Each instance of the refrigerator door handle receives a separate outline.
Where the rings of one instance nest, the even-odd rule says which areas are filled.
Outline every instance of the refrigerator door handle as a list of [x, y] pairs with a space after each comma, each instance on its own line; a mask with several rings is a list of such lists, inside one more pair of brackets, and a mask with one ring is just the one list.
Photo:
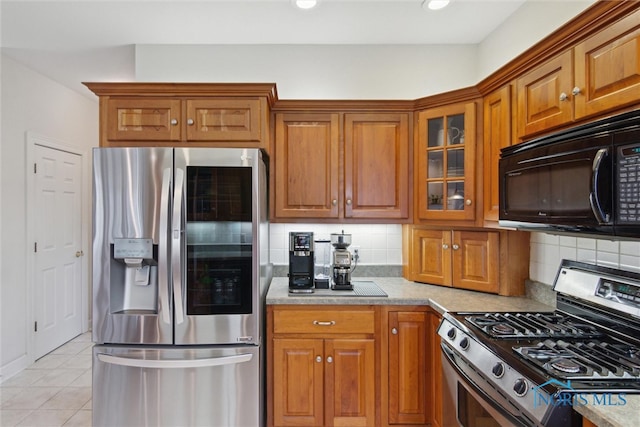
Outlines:
[[169, 301], [169, 296], [168, 277], [169, 273], [168, 252], [168, 238], [167, 234], [169, 230], [168, 218], [169, 212], [170, 193], [171, 183], [171, 168], [166, 168], [163, 172], [161, 192], [161, 204], [159, 224], [160, 235], [159, 236], [158, 263], [160, 267], [158, 270], [158, 290], [160, 310], [163, 322], [167, 324], [171, 324]]
[[175, 174], [174, 199], [173, 207], [172, 228], [172, 250], [171, 255], [172, 259], [171, 263], [172, 267], [173, 289], [175, 309], [175, 318], [176, 324], [180, 324], [184, 321], [184, 317], [182, 285], [182, 233], [183, 199], [184, 171], [176, 167]]
[[230, 356], [219, 357], [200, 359], [173, 359], [167, 360], [145, 359], [121, 357], [102, 353], [98, 353], [97, 358], [102, 362], [110, 364], [129, 367], [148, 368], [162, 369], [175, 368], [181, 369], [220, 366], [236, 364], [247, 362], [251, 360], [253, 356], [252, 354], [241, 354]]

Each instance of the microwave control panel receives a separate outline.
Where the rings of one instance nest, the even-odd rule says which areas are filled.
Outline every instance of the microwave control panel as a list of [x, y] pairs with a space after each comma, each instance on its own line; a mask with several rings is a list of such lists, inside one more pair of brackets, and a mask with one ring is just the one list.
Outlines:
[[618, 220], [621, 222], [628, 222], [635, 223], [640, 222], [640, 144], [618, 147], [618, 191], [619, 209]]

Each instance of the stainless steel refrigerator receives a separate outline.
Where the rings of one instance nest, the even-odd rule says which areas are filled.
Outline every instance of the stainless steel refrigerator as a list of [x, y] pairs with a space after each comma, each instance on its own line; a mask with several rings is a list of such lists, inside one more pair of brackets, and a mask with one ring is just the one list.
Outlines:
[[268, 258], [267, 184], [266, 162], [260, 150], [227, 148], [95, 148], [93, 160], [93, 293], [93, 426], [258, 426], [264, 424], [264, 298], [271, 279], [271, 269]]

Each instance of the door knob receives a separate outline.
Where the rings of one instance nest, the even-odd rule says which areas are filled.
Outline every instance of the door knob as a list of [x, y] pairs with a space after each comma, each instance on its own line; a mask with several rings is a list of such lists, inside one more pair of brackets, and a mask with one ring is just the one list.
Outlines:
[[76, 257], [80, 257], [84, 255], [84, 254], [82, 250], [78, 251], [75, 254]]

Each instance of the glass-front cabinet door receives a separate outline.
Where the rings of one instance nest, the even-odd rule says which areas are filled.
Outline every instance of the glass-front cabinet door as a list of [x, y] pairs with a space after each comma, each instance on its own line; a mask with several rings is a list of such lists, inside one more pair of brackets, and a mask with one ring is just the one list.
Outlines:
[[418, 199], [419, 207], [418, 218], [423, 219], [445, 219], [474, 220], [475, 214], [475, 103], [471, 103], [449, 106], [425, 111], [418, 113], [418, 122], [419, 140], [417, 145], [418, 173]]

